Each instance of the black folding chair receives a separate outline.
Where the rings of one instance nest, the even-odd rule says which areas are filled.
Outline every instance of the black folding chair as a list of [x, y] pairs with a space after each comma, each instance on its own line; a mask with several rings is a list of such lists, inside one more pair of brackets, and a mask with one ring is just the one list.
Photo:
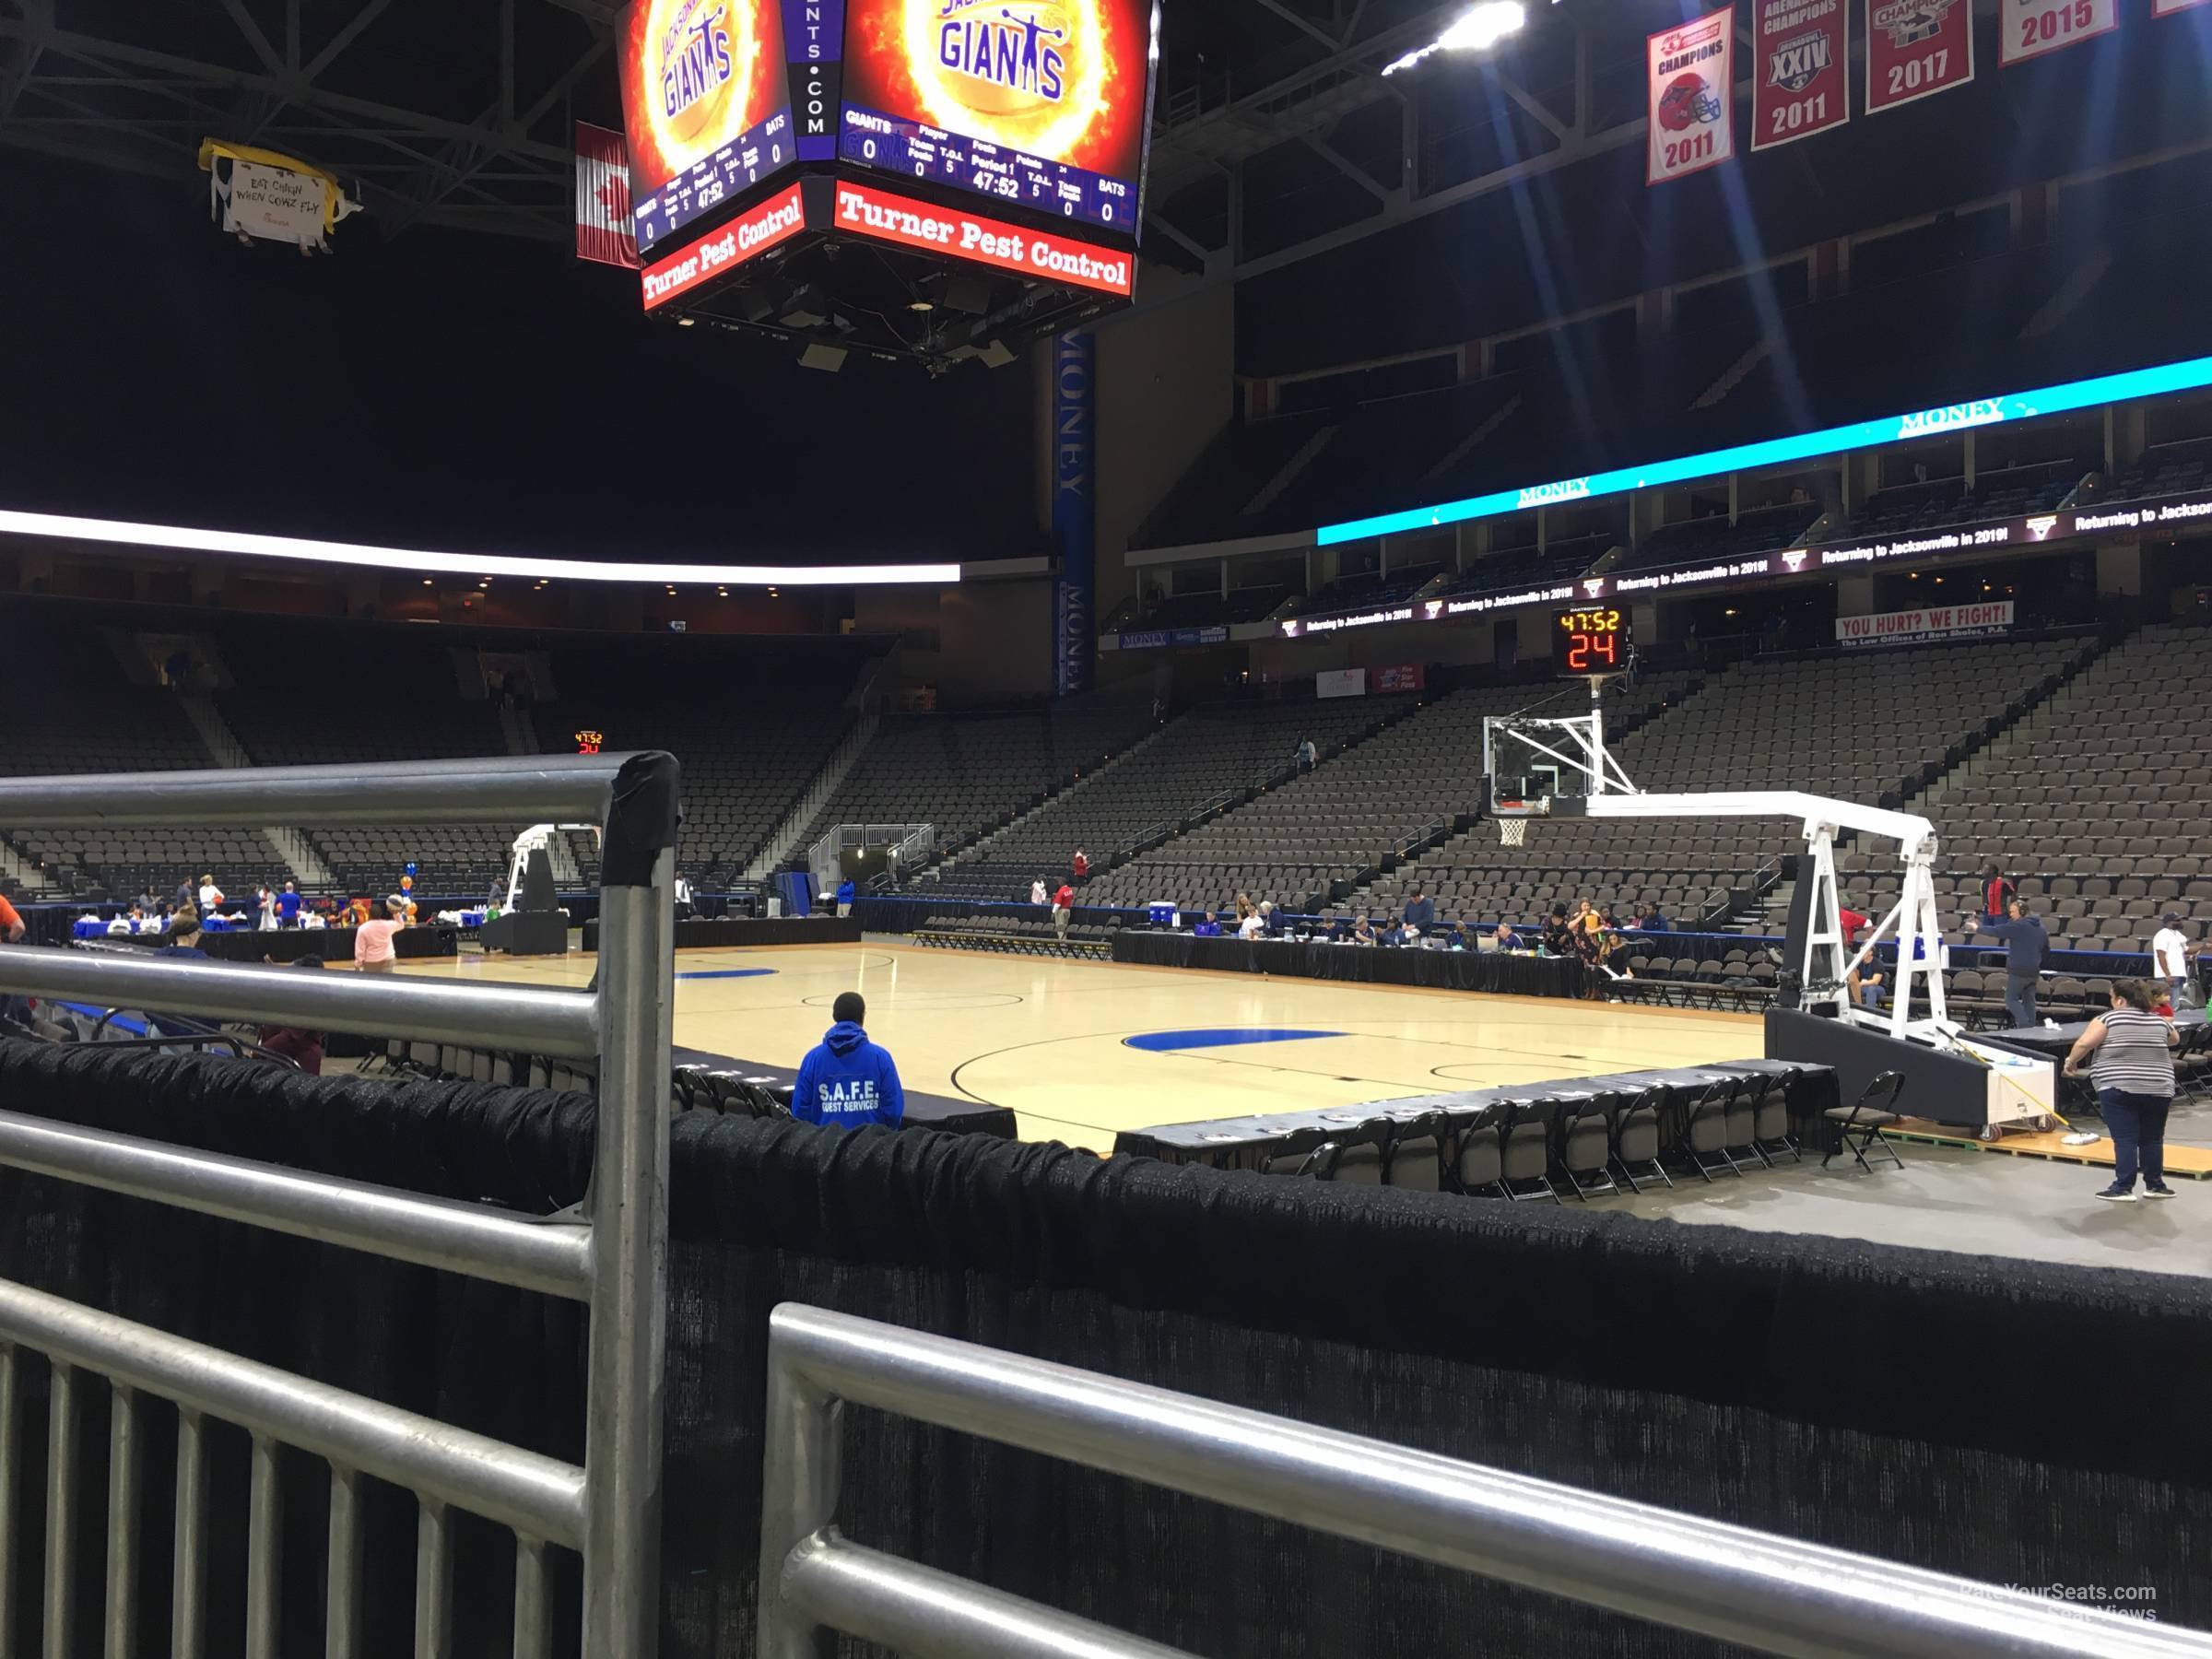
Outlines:
[[1634, 1194], [1642, 1191], [1632, 1172], [1632, 1166], [1645, 1166], [1670, 1188], [1674, 1185], [1659, 1156], [1662, 1134], [1661, 1116], [1668, 1094], [1665, 1087], [1654, 1085], [1631, 1097], [1613, 1096], [1609, 1109], [1612, 1165]]
[[1901, 1158], [1881, 1134], [1883, 1128], [1900, 1121], [1895, 1107], [1906, 1082], [1900, 1072], [1889, 1071], [1873, 1077], [1852, 1106], [1829, 1108], [1823, 1115], [1838, 1125], [1838, 1145], [1830, 1148], [1823, 1159], [1824, 1169], [1841, 1150], [1850, 1149], [1861, 1168], [1871, 1174], [1873, 1169], [1865, 1153], [1875, 1146], [1888, 1152], [1898, 1168], [1902, 1169]]

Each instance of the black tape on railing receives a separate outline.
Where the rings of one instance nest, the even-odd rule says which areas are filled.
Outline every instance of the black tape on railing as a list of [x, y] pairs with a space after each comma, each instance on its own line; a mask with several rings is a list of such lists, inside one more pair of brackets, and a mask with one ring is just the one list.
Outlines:
[[659, 853], [675, 846], [679, 815], [679, 768], [675, 757], [665, 752], [650, 751], [630, 756], [621, 766], [613, 785], [601, 853], [602, 888], [649, 886]]

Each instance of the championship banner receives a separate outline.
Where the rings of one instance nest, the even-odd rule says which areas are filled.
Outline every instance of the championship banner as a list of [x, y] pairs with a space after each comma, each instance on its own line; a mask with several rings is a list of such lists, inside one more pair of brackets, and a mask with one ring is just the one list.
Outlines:
[[1847, 124], [1849, 118], [1847, 14], [1844, 0], [1751, 0], [1755, 28], [1752, 149], [1757, 153]]
[[1730, 7], [1647, 37], [1648, 90], [1647, 186], [1684, 177], [1734, 158], [1732, 76], [1734, 8]]
[[2014, 623], [2015, 602], [2005, 600], [1838, 618], [1835, 624], [1838, 641], [1843, 648], [1918, 643], [1938, 639], [1991, 634], [2010, 630]]
[[578, 258], [636, 270], [641, 264], [631, 216], [629, 176], [627, 146], [622, 134], [581, 122], [575, 124], [576, 180], [576, 249]]
[[1894, 108], [1970, 82], [1975, 77], [1970, 0], [1868, 0], [1865, 107], [1870, 113]]
[[2002, 40], [2001, 65], [2007, 67], [2109, 32], [2118, 28], [2117, 0], [2001, 0]]

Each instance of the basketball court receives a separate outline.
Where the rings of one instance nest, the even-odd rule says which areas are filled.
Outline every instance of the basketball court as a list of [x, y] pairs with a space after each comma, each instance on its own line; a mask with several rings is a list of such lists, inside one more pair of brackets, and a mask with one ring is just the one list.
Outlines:
[[[1343, 1105], [1459, 1089], [1756, 1056], [1761, 1052], [1759, 1020], [1751, 1016], [1295, 980], [946, 950], [870, 941], [861, 945], [679, 952], [676, 965], [675, 1042], [768, 1065], [795, 1067], [826, 1030], [835, 995], [854, 989], [867, 997], [869, 1035], [894, 1053], [907, 1088], [1008, 1107], [1018, 1114], [1021, 1136], [1110, 1150], [1115, 1133], [1159, 1124]], [[583, 985], [594, 959], [574, 954], [557, 959], [468, 957], [402, 964], [412, 974]]]

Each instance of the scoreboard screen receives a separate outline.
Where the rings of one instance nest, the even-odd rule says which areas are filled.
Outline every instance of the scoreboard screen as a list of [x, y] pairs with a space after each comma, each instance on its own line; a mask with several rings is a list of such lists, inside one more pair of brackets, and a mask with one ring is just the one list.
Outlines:
[[1618, 607], [1602, 606], [1555, 611], [1551, 634], [1554, 673], [1563, 677], [1590, 677], [1624, 673], [1628, 670], [1631, 639], [1628, 611]]
[[630, 0], [620, 19], [616, 36], [631, 180], [631, 205], [639, 247], [645, 250], [797, 159], [781, 0]]
[[993, 200], [1136, 239], [1155, 64], [1158, 15], [1155, 0], [847, 0], [838, 156], [845, 161], [980, 194]]

